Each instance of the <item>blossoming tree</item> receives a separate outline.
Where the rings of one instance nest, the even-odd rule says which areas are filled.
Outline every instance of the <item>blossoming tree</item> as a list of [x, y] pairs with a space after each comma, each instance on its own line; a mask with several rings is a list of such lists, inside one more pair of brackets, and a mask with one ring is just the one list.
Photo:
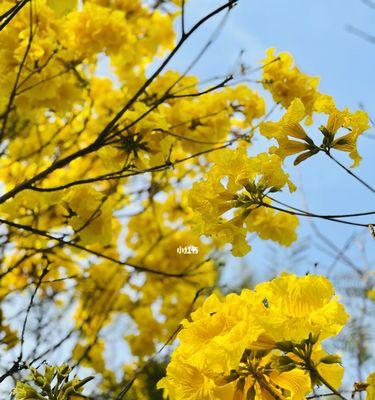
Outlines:
[[[277, 193], [286, 189], [291, 197], [299, 189], [292, 180], [283, 161], [293, 155], [295, 165], [325, 156], [373, 194], [375, 189], [354, 172], [361, 160], [356, 141], [370, 126], [369, 116], [362, 110], [339, 109], [332, 97], [319, 91], [319, 79], [300, 72], [290, 54], [270, 49], [257, 69], [242, 68], [240, 73], [202, 82], [190, 71], [214, 40], [209, 37], [198, 56], [181, 73], [169, 67], [173, 58], [205, 23], [220, 15], [226, 16], [240, 0], [228, 0], [190, 26], [186, 21], [187, 5], [184, 0], [143, 1], [139, 0], [5, 0], [0, 3], [0, 214], [1, 234], [0, 301], [1, 391], [11, 398], [61, 400], [85, 398], [96, 399], [151, 399], [162, 394], [171, 400], [234, 400], [257, 399], [296, 400], [330, 395], [348, 399], [341, 386], [344, 369], [340, 356], [327, 351], [324, 340], [337, 336], [350, 317], [327, 277], [314, 275], [300, 277], [287, 273], [236, 294], [224, 294], [218, 285], [222, 263], [229, 249], [235, 257], [243, 257], [250, 251], [249, 234], [289, 247], [295, 242], [300, 218], [310, 218], [372, 229], [373, 211], [340, 215], [322, 215], [293, 207], [277, 200]], [[145, 389], [142, 373], [157, 362], [157, 356], [177, 338], [177, 345], [152, 397]], [[348, 397], [367, 393], [368, 399], [374, 400], [375, 378], [372, 373], [365, 381], [356, 383]], [[269, 141], [263, 152], [251, 154], [252, 142], [260, 136]], [[347, 166], [335, 157], [337, 152], [346, 152], [353, 165]], [[104, 79], [98, 72], [107, 61], [111, 72]], [[245, 83], [251, 74], [259, 77], [254, 88]], [[266, 101], [264, 93], [269, 92], [273, 105]], [[317, 119], [325, 121], [318, 129], [314, 123]], [[359, 222], [358, 217], [369, 217], [368, 223]]]

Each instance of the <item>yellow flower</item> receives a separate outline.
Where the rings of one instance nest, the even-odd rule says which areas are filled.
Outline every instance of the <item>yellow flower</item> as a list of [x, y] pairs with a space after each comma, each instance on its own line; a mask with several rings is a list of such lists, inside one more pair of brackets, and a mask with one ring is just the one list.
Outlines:
[[[361, 160], [360, 156], [357, 149], [357, 141], [359, 136], [367, 130], [369, 129], [369, 118], [366, 112], [360, 110], [352, 113], [347, 109], [341, 111], [336, 108], [333, 98], [331, 96], [321, 95], [316, 101], [314, 107], [317, 112], [323, 113], [328, 115], [327, 125], [320, 128], [324, 136], [322, 147], [328, 151], [332, 148], [346, 152], [348, 152], [350, 157], [353, 161], [352, 167], [358, 166]], [[339, 137], [335, 137], [340, 129], [344, 129], [347, 133]]]
[[190, 365], [185, 363], [177, 357], [174, 357], [167, 368], [167, 377], [163, 378], [158, 384], [157, 387], [164, 390], [164, 397], [173, 400], [225, 400], [230, 399], [234, 391], [233, 384], [227, 384], [222, 386], [216, 385], [214, 379], [206, 375], [200, 370]]
[[306, 395], [311, 392], [311, 383], [307, 374], [301, 370], [294, 370], [281, 373], [275, 370], [270, 370], [269, 363], [272, 359], [272, 356], [267, 356], [259, 359], [253, 359], [248, 365], [253, 371], [253, 376], [245, 377], [242, 385], [233, 386], [233, 394], [227, 399], [234, 400], [245, 400], [252, 398], [266, 400], [305, 400]]
[[375, 289], [371, 289], [367, 290], [366, 294], [369, 299], [375, 302]]
[[[278, 385], [274, 390], [283, 398], [282, 390], [290, 391], [290, 396], [284, 396], [293, 400], [304, 400], [307, 394], [311, 392], [311, 384], [310, 380], [305, 372], [297, 369], [281, 373], [274, 371], [270, 376], [270, 381], [271, 385]], [[266, 391], [264, 388], [262, 391], [265, 398], [273, 398], [271, 393], [265, 393]], [[267, 395], [271, 394], [271, 396]]]
[[212, 305], [212, 299], [208, 300], [209, 304], [203, 307], [211, 312], [197, 312], [192, 315], [192, 322], [185, 320], [183, 323], [184, 329], [179, 333], [178, 338], [181, 344], [177, 353], [184, 358], [186, 362], [213, 375], [223, 373], [227, 374], [238, 366], [244, 351], [250, 344], [258, 339], [263, 330], [260, 326], [256, 326], [253, 319], [245, 314], [248, 312], [248, 307], [238, 295], [228, 295], [225, 299], [223, 303], [216, 302], [216, 307]]
[[295, 98], [299, 98], [302, 102], [306, 110], [306, 115], [311, 117], [315, 100], [319, 93], [317, 90], [319, 83], [319, 78], [315, 77], [311, 77], [301, 72], [294, 64], [294, 60], [290, 54], [285, 52], [275, 55], [275, 49], [271, 48], [267, 52], [267, 57], [263, 61], [263, 86], [270, 91], [275, 101], [282, 104], [283, 108], [288, 108]]
[[270, 151], [278, 155], [283, 159], [291, 155], [302, 153], [301, 155], [296, 158], [294, 164], [296, 165], [319, 151], [314, 145], [311, 139], [310, 139], [301, 125], [301, 121], [306, 117], [306, 111], [304, 105], [300, 98], [295, 98], [290, 104], [286, 112], [279, 122], [265, 122], [260, 125], [260, 130], [261, 134], [269, 139], [274, 138], [278, 141], [279, 147], [272, 147]]
[[116, 53], [125, 43], [128, 45], [137, 42], [131, 31], [130, 25], [126, 23], [125, 13], [119, 10], [113, 10], [86, 1], [82, 10], [70, 13], [67, 18], [66, 24], [66, 28], [69, 33], [67, 40], [67, 45], [70, 49], [75, 51], [82, 57], [89, 57], [98, 52], [105, 51], [109, 53]]
[[251, 250], [245, 239], [248, 231], [257, 233], [261, 238], [274, 240], [283, 245], [289, 246], [296, 238], [295, 230], [298, 225], [298, 219], [292, 215], [285, 215], [269, 208], [270, 201], [263, 195], [268, 191], [275, 192], [288, 185], [290, 191], [294, 191], [295, 187], [289, 179], [289, 175], [283, 171], [280, 156], [262, 153], [255, 157], [248, 157], [244, 146], [234, 150], [225, 149], [210, 157], [214, 163], [205, 180], [194, 184], [189, 197], [189, 204], [196, 216], [194, 220], [195, 229], [200, 233], [212, 237], [221, 245], [231, 242], [233, 255], [241, 256]]
[[370, 373], [367, 378], [366, 383], [368, 385], [366, 388], [366, 394], [367, 392], [366, 400], [374, 400], [375, 398], [375, 372], [371, 373]]
[[242, 84], [237, 86], [233, 88], [228, 88], [227, 90], [231, 102], [231, 106], [236, 113], [241, 112], [244, 116], [247, 123], [250, 124], [256, 119], [262, 117], [265, 113], [265, 101], [258, 94], [253, 91], [246, 85]]
[[[336, 389], [339, 389], [342, 383], [342, 381], [344, 374], [344, 368], [340, 365], [336, 363], [329, 364], [323, 363], [319, 363], [317, 367], [317, 369], [319, 373], [330, 385]], [[314, 353], [313, 356], [314, 358]]]
[[272, 240], [284, 246], [289, 246], [297, 240], [297, 235], [296, 230], [299, 225], [299, 221], [296, 216], [281, 212], [277, 212], [269, 208], [262, 207], [253, 210], [249, 216], [244, 220], [248, 231], [257, 233], [262, 240]]
[[69, 13], [77, 7], [78, 1], [76, 0], [67, 0], [63, 1], [59, 0], [47, 0], [47, 3], [49, 7], [55, 11], [57, 17], [61, 17], [68, 14]]
[[[328, 355], [321, 348], [321, 340], [338, 333], [345, 321], [347, 316], [341, 307], [341, 313], [332, 314], [329, 306], [338, 301], [333, 296], [333, 288], [329, 281], [322, 277], [316, 276], [299, 277], [284, 273], [282, 276], [271, 281], [257, 286], [254, 291], [244, 289], [240, 295], [230, 294], [220, 301], [215, 295], [210, 296], [200, 308], [191, 314], [190, 318], [182, 322], [183, 328], [178, 336], [179, 344], [172, 354], [171, 361], [167, 369], [167, 376], [160, 381], [158, 387], [164, 389], [164, 395], [172, 400], [192, 399], [197, 400], [212, 400], [221, 399], [224, 392], [227, 400], [243, 400], [251, 398], [270, 400], [303, 400], [319, 382], [313, 382], [313, 372], [306, 366], [314, 365], [327, 382], [336, 388], [340, 385], [343, 373], [342, 367], [337, 364], [338, 357]], [[309, 357], [310, 364], [306, 363], [305, 357]], [[299, 354], [296, 349], [304, 350]], [[317, 314], [321, 315], [319, 319], [315, 318]]]
[[109, 202], [98, 192], [87, 186], [78, 186], [69, 190], [63, 198], [63, 203], [67, 206], [69, 222], [83, 245], [99, 243], [103, 246], [111, 243], [112, 233], [112, 208]]
[[281, 276], [270, 282], [263, 283], [256, 286], [255, 290], [258, 296], [267, 300], [267, 304], [269, 305], [268, 312], [264, 317], [264, 324], [269, 325], [268, 334], [276, 341], [290, 340], [298, 342], [307, 338], [309, 333], [318, 334], [321, 340], [338, 334], [347, 321], [348, 317], [342, 304], [338, 302], [333, 286], [328, 279], [321, 276], [310, 275], [300, 278], [284, 272]]

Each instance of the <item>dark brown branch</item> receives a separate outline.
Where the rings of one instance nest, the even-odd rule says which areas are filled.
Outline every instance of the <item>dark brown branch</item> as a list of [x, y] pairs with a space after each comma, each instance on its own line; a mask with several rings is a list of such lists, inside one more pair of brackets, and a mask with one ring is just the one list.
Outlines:
[[125, 174], [121, 171], [92, 178], [83, 179], [68, 183], [64, 185], [54, 187], [46, 188], [42, 188], [33, 186], [29, 188], [34, 191], [43, 192], [50, 192], [57, 191], [69, 188], [78, 185], [114, 179], [126, 178], [152, 172], [158, 172], [173, 168], [176, 165], [187, 161], [208, 153], [222, 149], [228, 147], [238, 139], [234, 139], [221, 146], [205, 150], [186, 157], [172, 162], [168, 160], [166, 163], [162, 164], [139, 171], [130, 172]]
[[40, 230], [29, 226], [20, 224], [2, 219], [0, 219], [0, 224], [4, 224], [19, 230], [21, 230], [35, 234], [60, 243], [61, 245], [65, 245], [88, 253], [93, 255], [113, 262], [119, 265], [126, 266], [130, 267], [137, 271], [150, 273], [167, 277], [179, 278], [183, 278], [185, 274], [171, 274], [146, 267], [136, 265], [132, 263], [127, 262], [115, 259], [115, 258], [105, 255], [70, 241], [67, 241], [61, 238], [56, 237], [45, 231]]
[[[5, 112], [3, 116], [3, 120], [1, 129], [0, 134], [0, 142], [2, 141], [6, 130], [7, 126], [8, 119], [13, 106], [13, 102], [16, 96], [19, 82], [20, 78], [28, 57], [31, 47], [34, 36], [33, 27], [33, 19], [32, 4], [30, 1], [30, 17], [29, 15], [30, 23], [28, 43], [25, 50], [23, 57], [19, 65], [18, 70], [14, 84], [12, 90], [10, 94], [8, 103]], [[27, 3], [25, 1], [24, 5]]]
[[262, 202], [260, 204], [261, 206], [292, 215], [299, 216], [323, 219], [339, 223], [344, 224], [361, 227], [366, 227], [367, 229], [370, 224], [353, 223], [355, 222], [346, 221], [339, 219], [332, 218], [306, 212], [301, 212], [285, 209]]
[[0, 26], [0, 31], [2, 31], [11, 21], [22, 9], [25, 5], [31, 1], [32, 0], [20, 0], [18, 3], [9, 10], [0, 16], [0, 21], [3, 21]]
[[267, 195], [268, 198], [277, 203], [281, 205], [289, 208], [296, 211], [323, 218], [349, 218], [362, 216], [373, 215], [375, 214], [375, 211], [356, 213], [347, 214], [335, 215], [322, 215], [314, 213], [294, 207], [275, 199], [271, 196]]
[[326, 151], [326, 153], [331, 160], [332, 160], [343, 169], [350, 175], [358, 181], [364, 186], [368, 189], [373, 193], [375, 193], [375, 189], [361, 178], [357, 175], [353, 173], [350, 169], [346, 167], [334, 157], [332, 155], [329, 151]]

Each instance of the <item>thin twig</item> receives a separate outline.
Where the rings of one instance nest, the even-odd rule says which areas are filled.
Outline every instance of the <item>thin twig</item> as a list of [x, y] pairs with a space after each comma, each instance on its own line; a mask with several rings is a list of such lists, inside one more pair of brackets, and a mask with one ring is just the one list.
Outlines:
[[364, 186], [369, 189], [372, 193], [375, 193], [375, 189], [369, 184], [367, 183], [361, 178], [357, 175], [355, 174], [348, 168], [340, 162], [334, 157], [332, 155], [328, 150], [326, 153], [331, 160], [332, 160], [343, 169], [350, 175], [356, 179], [358, 181]]

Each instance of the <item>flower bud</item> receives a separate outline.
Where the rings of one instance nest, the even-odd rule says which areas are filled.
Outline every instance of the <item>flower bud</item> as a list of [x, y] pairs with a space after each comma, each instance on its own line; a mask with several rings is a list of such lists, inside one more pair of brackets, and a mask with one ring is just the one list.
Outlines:
[[342, 360], [340, 356], [338, 355], [328, 355], [326, 356], [321, 358], [320, 361], [321, 363], [328, 364], [341, 364]]
[[292, 352], [294, 348], [294, 346], [293, 342], [289, 341], [284, 341], [282, 342], [277, 342], [276, 344], [276, 348], [282, 351], [287, 352]]

